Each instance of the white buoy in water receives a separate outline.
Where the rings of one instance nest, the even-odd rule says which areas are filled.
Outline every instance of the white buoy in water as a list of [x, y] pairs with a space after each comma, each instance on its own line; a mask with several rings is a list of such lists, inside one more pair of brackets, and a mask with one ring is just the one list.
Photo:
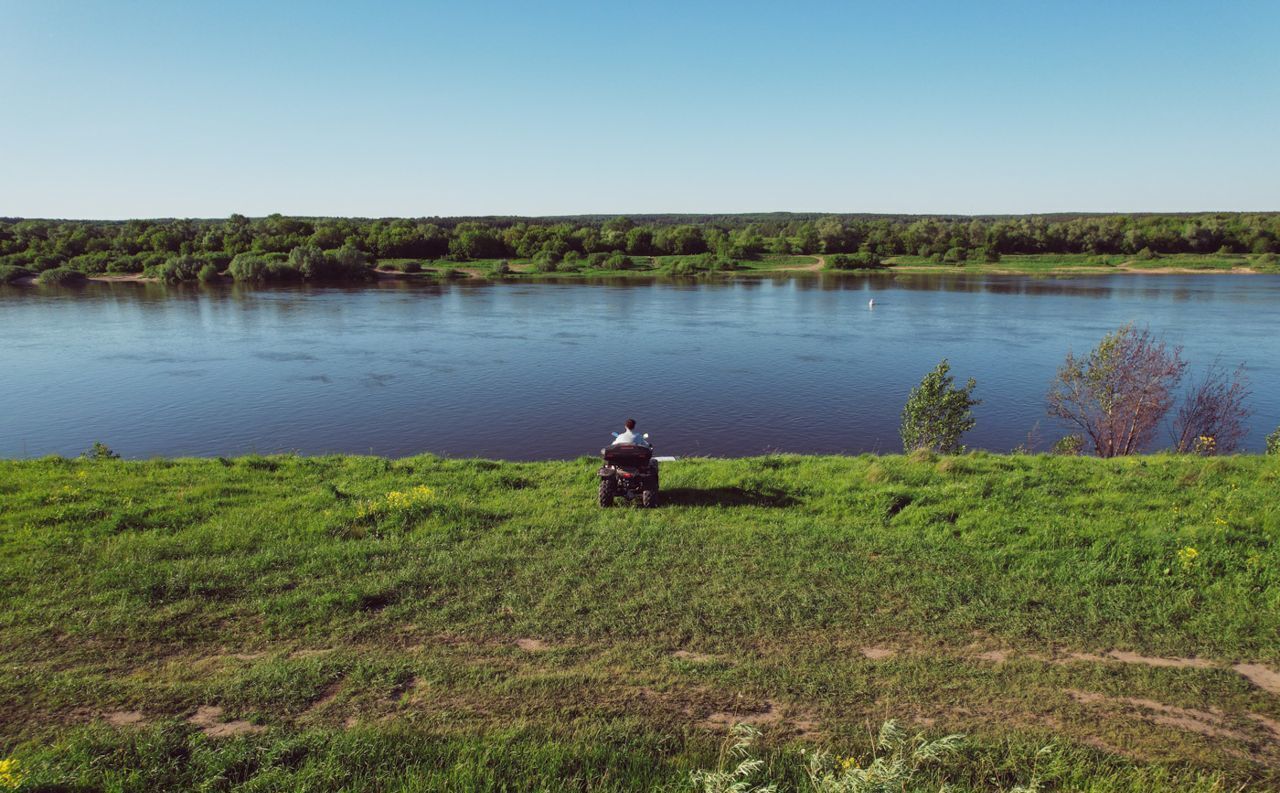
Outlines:
[[870, 299], [868, 305], [869, 309], [873, 309], [875, 305], [875, 303], [874, 299]]

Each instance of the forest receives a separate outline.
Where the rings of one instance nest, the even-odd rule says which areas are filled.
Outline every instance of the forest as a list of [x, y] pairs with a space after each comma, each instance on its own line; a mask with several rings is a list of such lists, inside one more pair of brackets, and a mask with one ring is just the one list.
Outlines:
[[727, 262], [750, 260], [769, 254], [842, 254], [851, 257], [839, 261], [853, 267], [895, 256], [923, 256], [939, 261], [997, 261], [1004, 254], [1124, 254], [1141, 259], [1176, 254], [1257, 254], [1272, 260], [1280, 250], [1280, 213], [1106, 214], [1003, 216], [935, 216], [770, 213], [762, 214], [593, 216], [557, 217], [306, 218], [275, 214], [257, 219], [235, 214], [225, 219], [166, 219], [111, 221], [0, 218], [0, 281], [57, 269], [62, 274], [140, 273], [175, 282], [225, 272], [238, 280], [345, 279], [367, 277], [367, 267], [381, 260], [465, 261], [528, 258], [553, 270], [558, 262], [590, 257], [625, 268], [629, 257], [702, 256]]

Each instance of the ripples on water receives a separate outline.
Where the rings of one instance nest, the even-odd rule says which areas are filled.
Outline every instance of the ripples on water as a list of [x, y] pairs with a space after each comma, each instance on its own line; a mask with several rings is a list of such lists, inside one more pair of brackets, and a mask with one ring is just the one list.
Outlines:
[[982, 401], [969, 446], [1007, 451], [1036, 434], [1043, 449], [1064, 432], [1044, 411], [1044, 392], [1067, 350], [1086, 351], [1105, 333], [1129, 321], [1144, 323], [1184, 347], [1193, 365], [1247, 361], [1254, 394], [1248, 449], [1261, 450], [1264, 436], [1280, 422], [1280, 276], [1120, 275], [1065, 279], [1011, 276], [901, 275], [737, 280], [726, 283], [676, 283], [414, 284], [385, 282], [374, 287], [252, 290], [96, 283], [80, 289], [0, 287], [0, 332], [5, 340], [0, 375], [0, 456], [76, 455], [99, 439], [127, 456], [232, 454], [281, 451], [554, 458], [593, 454], [624, 418], [634, 415], [666, 454], [741, 455], [776, 450], [807, 452], [896, 451], [898, 415], [909, 389], [944, 356], [959, 379], [975, 376]]

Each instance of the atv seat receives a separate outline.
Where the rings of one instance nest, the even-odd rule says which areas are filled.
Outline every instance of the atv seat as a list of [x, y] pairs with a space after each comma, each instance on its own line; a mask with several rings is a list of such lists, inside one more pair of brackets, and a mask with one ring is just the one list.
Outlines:
[[606, 463], [623, 467], [644, 467], [649, 465], [652, 453], [652, 449], [648, 447], [634, 444], [618, 444], [607, 447], [603, 450], [603, 456]]

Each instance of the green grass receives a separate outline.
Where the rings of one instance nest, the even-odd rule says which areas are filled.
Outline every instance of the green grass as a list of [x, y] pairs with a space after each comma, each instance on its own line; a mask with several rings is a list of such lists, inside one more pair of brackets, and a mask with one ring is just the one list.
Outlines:
[[1131, 255], [1114, 254], [1104, 255], [1072, 254], [1038, 254], [1034, 255], [1004, 255], [999, 262], [989, 263], [979, 259], [966, 261], [960, 264], [936, 262], [927, 257], [911, 256], [892, 257], [887, 262], [897, 267], [932, 268], [943, 270], [978, 272], [1012, 272], [1038, 274], [1066, 274], [1084, 272], [1116, 272], [1169, 269], [1179, 270], [1228, 271], [1239, 268], [1249, 268], [1265, 272], [1270, 271], [1269, 265], [1258, 257], [1239, 254], [1170, 254], [1147, 260], [1138, 259]]
[[[976, 454], [959, 457], [797, 457], [678, 461], [665, 468], [660, 509], [594, 506], [594, 462], [511, 463], [433, 458], [283, 457], [132, 462], [46, 459], [0, 462], [0, 757], [14, 756], [32, 784], [89, 789], [682, 790], [692, 769], [712, 766], [726, 721], [760, 719], [771, 777], [799, 780], [806, 746], [869, 758], [871, 729], [887, 718], [970, 736], [959, 762], [929, 773], [964, 790], [992, 790], [1027, 781], [1039, 747], [1055, 743], [1047, 789], [1110, 791], [1280, 785], [1280, 736], [1270, 735], [1261, 719], [1280, 721], [1280, 701], [1230, 668], [1241, 661], [1280, 668], [1280, 460], [1274, 457], [1089, 459]], [[235, 737], [211, 738], [186, 719], [206, 705], [265, 729]], [[1174, 668], [1069, 656], [1115, 651], [1210, 660], [1209, 667]], [[1186, 710], [1209, 715], [1199, 732], [1168, 720]], [[142, 724], [113, 727], [105, 718], [123, 710], [142, 713]]]

